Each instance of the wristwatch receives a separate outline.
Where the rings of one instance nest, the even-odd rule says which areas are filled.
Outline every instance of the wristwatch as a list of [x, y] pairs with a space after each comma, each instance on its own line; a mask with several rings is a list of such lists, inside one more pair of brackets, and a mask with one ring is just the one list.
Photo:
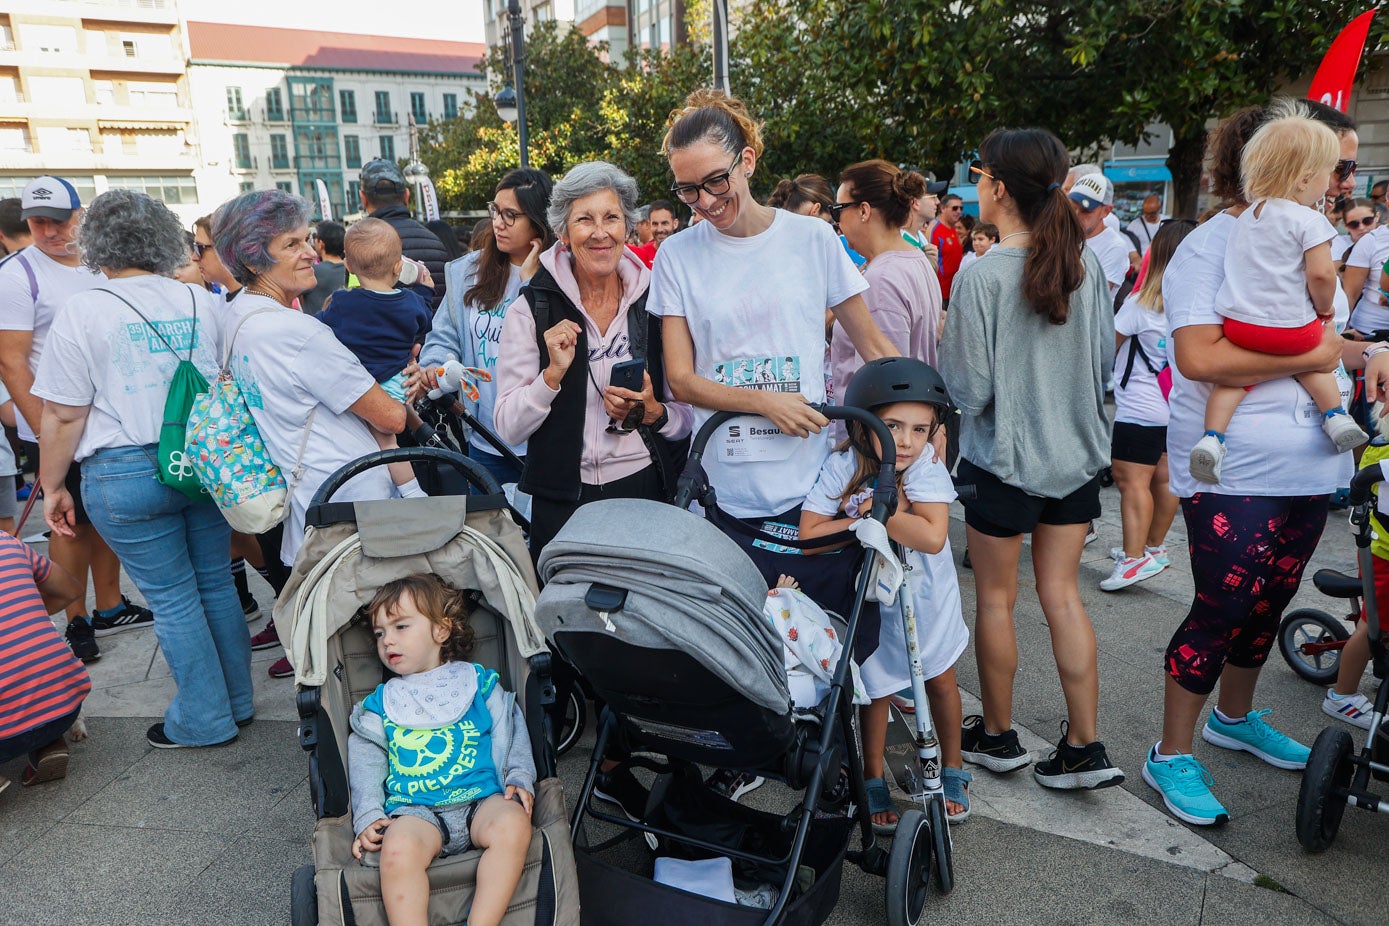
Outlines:
[[[662, 411], [658, 418], [649, 426], [652, 432], [658, 433], [669, 421], [669, 415], [668, 406], [662, 402]], [[1389, 347], [1384, 348], [1389, 350]]]

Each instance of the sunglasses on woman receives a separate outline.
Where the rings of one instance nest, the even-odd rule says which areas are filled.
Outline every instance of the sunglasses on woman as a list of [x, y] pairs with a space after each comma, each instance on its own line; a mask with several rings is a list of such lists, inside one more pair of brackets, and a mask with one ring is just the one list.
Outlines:
[[1351, 220], [1344, 223], [1348, 230], [1356, 230], [1363, 226], [1367, 228], [1375, 224], [1376, 217], [1372, 215], [1361, 220]]
[[839, 224], [843, 212], [847, 209], [862, 204], [859, 202], [847, 202], [843, 203], [835, 203], [826, 207], [834, 224]]

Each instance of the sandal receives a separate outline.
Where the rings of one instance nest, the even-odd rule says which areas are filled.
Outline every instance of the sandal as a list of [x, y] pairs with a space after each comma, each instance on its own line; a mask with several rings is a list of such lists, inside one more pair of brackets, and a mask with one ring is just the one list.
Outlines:
[[951, 824], [957, 824], [965, 822], [970, 817], [970, 804], [968, 796], [968, 785], [972, 780], [972, 774], [966, 771], [947, 766], [942, 769], [942, 785], [946, 801], [955, 803], [963, 806], [963, 811], [953, 815], [947, 810], [947, 821]]
[[[865, 785], [868, 801], [868, 811], [870, 816], [881, 813], [892, 813], [896, 816], [896, 808], [890, 796], [887, 784], [882, 778], [865, 779]], [[890, 835], [896, 832], [898, 820], [885, 824], [871, 823], [874, 833], [881, 835]]]

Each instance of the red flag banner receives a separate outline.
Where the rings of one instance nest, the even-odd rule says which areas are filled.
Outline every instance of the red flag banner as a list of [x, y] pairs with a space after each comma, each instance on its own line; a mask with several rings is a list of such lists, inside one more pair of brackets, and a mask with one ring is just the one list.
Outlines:
[[1355, 18], [1341, 32], [1333, 42], [1313, 78], [1307, 97], [1325, 104], [1343, 112], [1348, 110], [1355, 74], [1359, 64], [1375, 10], [1371, 9]]

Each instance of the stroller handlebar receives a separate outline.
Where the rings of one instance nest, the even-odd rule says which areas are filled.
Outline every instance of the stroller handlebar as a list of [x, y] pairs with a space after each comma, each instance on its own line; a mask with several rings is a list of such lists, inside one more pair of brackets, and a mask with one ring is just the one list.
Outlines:
[[1384, 480], [1384, 474], [1381, 463], [1373, 463], [1357, 471], [1352, 478], [1350, 485], [1349, 498], [1350, 504], [1356, 506], [1364, 504], [1369, 500], [1371, 490], [1374, 485]]
[[310, 504], [310, 508], [324, 504], [348, 481], [366, 471], [377, 467], [399, 462], [424, 462], [450, 466], [461, 474], [466, 481], [488, 496], [502, 494], [503, 490], [492, 474], [478, 463], [454, 451], [433, 447], [407, 447], [380, 451], [364, 456], [345, 465], [329, 476], [317, 490]]
[[[895, 442], [886, 425], [872, 413], [856, 408], [811, 403], [810, 407], [831, 420], [857, 421], [869, 429], [877, 438], [883, 453], [870, 517], [885, 523], [895, 509], [897, 498], [895, 463]], [[729, 421], [741, 417], [759, 417], [751, 413], [720, 411], [712, 415], [693, 437], [686, 467], [679, 480], [675, 503], [677, 507], [688, 508], [704, 487], [698, 484], [703, 473], [701, 462], [707, 444], [717, 430]]]

